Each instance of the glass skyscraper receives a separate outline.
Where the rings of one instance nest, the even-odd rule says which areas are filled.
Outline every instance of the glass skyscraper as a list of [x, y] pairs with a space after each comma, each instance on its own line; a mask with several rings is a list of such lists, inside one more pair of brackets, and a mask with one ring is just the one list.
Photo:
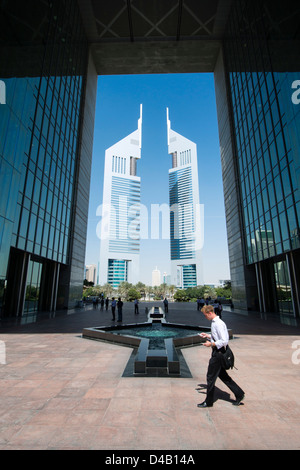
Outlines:
[[138, 121], [138, 129], [106, 150], [105, 157], [101, 234], [100, 257], [99, 265], [100, 273], [99, 278], [100, 286], [109, 283], [116, 289], [121, 282], [126, 281], [135, 284], [139, 281], [140, 241], [140, 205], [141, 179], [137, 174], [137, 160], [141, 158], [142, 134], [142, 105], [140, 105], [140, 117]]
[[202, 262], [201, 251], [203, 240], [203, 232], [204, 228], [201, 219], [201, 213], [199, 199], [197, 152], [196, 144], [171, 129], [171, 124], [169, 118], [169, 111], [167, 108], [167, 123], [168, 151], [172, 156], [172, 167], [169, 171], [169, 193], [170, 215], [170, 245], [171, 267], [171, 283], [180, 288], [195, 287], [203, 284]]
[[227, 89], [229, 115], [233, 137], [231, 147], [228, 143], [228, 127], [225, 123], [225, 114], [219, 118], [221, 141], [225, 195], [231, 264], [232, 283], [234, 287], [235, 305], [254, 310], [277, 312], [293, 317], [299, 315], [299, 265], [300, 169], [300, 115], [299, 96], [300, 76], [299, 48], [300, 30], [299, 6], [296, 2], [250, 1], [239, 1], [233, 3], [223, 45], [224, 89], [221, 88], [221, 63], [217, 73], [217, 101], [220, 117], [223, 99], [219, 96]]
[[[86, 95], [88, 60], [88, 46], [77, 4], [69, 0], [57, 1], [48, 2], [27, 2], [13, 1], [1, 6], [0, 24], [1, 28], [0, 77], [4, 95], [0, 110], [0, 181], [1, 193], [0, 216], [0, 305], [2, 317], [12, 316], [17, 317], [30, 313], [74, 306], [81, 297], [82, 273], [81, 261], [84, 257], [84, 249], [76, 247], [76, 238], [85, 232], [85, 223], [77, 211], [88, 208], [88, 198], [79, 194], [81, 188], [87, 181], [82, 174], [81, 164], [90, 165], [90, 151], [92, 142], [85, 134], [84, 141], [87, 149], [82, 149], [82, 119], [88, 117], [88, 112], [84, 113], [84, 99], [89, 100]], [[93, 110], [90, 123], [93, 127]], [[77, 250], [77, 261], [73, 255]]]

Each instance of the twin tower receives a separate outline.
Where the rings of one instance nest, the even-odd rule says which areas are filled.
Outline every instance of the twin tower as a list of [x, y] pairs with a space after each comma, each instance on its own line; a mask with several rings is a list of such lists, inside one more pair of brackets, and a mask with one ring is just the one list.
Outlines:
[[[125, 281], [135, 284], [140, 281], [141, 202], [140, 192], [141, 186], [141, 178], [136, 174], [137, 160], [141, 158], [142, 138], [142, 105], [140, 105], [140, 116], [137, 130], [127, 136], [106, 150], [105, 155], [105, 163], [101, 230], [100, 260], [99, 265], [99, 285], [109, 283], [116, 289], [121, 282]], [[203, 244], [203, 234], [204, 230], [203, 215], [199, 200], [199, 193], [197, 151], [196, 144], [172, 130], [167, 108], [167, 127], [168, 153], [172, 155], [172, 166], [169, 170], [169, 198], [171, 283], [179, 288], [195, 287], [203, 284], [201, 248]]]

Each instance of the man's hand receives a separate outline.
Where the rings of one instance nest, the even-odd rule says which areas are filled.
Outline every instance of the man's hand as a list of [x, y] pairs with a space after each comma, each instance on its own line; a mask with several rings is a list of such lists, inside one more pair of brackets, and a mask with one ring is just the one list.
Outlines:
[[200, 337], [210, 339], [210, 335], [206, 333], [202, 332], [203, 333], [199, 333], [199, 335]]
[[213, 344], [209, 341], [206, 341], [203, 345], [207, 347], [211, 347], [212, 345]]

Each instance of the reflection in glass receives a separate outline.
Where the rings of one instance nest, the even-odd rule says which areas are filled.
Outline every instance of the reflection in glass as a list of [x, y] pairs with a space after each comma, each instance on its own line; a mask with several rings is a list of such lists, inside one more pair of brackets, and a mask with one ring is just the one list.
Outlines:
[[28, 269], [27, 278], [25, 298], [24, 313], [34, 312], [38, 310], [39, 305], [40, 287], [42, 268], [42, 264], [34, 261], [30, 260]]
[[274, 270], [276, 286], [276, 290], [278, 307], [280, 314], [293, 314], [293, 309], [291, 293], [291, 287], [288, 272], [287, 266], [287, 262], [284, 260], [274, 264]]

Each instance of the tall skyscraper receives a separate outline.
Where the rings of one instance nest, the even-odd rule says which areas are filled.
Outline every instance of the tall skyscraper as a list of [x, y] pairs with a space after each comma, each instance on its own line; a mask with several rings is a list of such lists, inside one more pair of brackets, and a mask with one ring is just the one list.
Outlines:
[[199, 199], [198, 169], [196, 144], [171, 129], [171, 124], [169, 118], [169, 111], [167, 108], [167, 129], [168, 151], [172, 156], [172, 167], [169, 171], [169, 192], [170, 214], [170, 238], [171, 260], [171, 283], [180, 288], [194, 287], [203, 284], [202, 263], [201, 251], [203, 238], [202, 232], [203, 228], [201, 221], [201, 213]]
[[141, 180], [137, 173], [137, 160], [141, 158], [142, 134], [142, 105], [140, 105], [140, 117], [138, 121], [138, 129], [106, 150], [105, 155], [105, 161], [103, 195], [103, 206], [101, 232], [100, 263], [99, 281], [101, 285], [108, 283], [117, 288], [121, 282], [126, 281], [135, 284], [139, 281], [140, 241], [140, 188]]
[[161, 283], [161, 276], [160, 269], [159, 271], [157, 267], [152, 272], [152, 286], [159, 286]]
[[299, 66], [300, 62], [299, 35], [300, 10], [298, 2], [291, 1], [279, 2], [253, 0], [233, 2], [226, 29], [227, 33], [223, 53], [219, 56], [215, 70], [216, 93], [227, 228], [233, 299], [235, 307], [266, 312], [279, 312], [292, 319], [300, 313], [299, 283], [300, 277], [300, 145]]
[[93, 265], [86, 265], [85, 272], [85, 278], [88, 282], [92, 282], [95, 284], [96, 284], [97, 278], [97, 272], [96, 265], [92, 264]]
[[24, 10], [24, 2], [18, 1], [1, 5], [0, 24], [1, 35], [0, 60], [1, 93], [0, 116], [0, 182], [1, 192], [0, 215], [0, 317], [20, 317], [43, 311], [51, 311], [62, 308], [73, 308], [81, 298], [84, 275], [85, 247], [89, 194], [89, 179], [91, 167], [97, 76], [93, 63], [89, 55], [89, 48], [77, 3], [71, 0], [44, 2], [28, 1]]

